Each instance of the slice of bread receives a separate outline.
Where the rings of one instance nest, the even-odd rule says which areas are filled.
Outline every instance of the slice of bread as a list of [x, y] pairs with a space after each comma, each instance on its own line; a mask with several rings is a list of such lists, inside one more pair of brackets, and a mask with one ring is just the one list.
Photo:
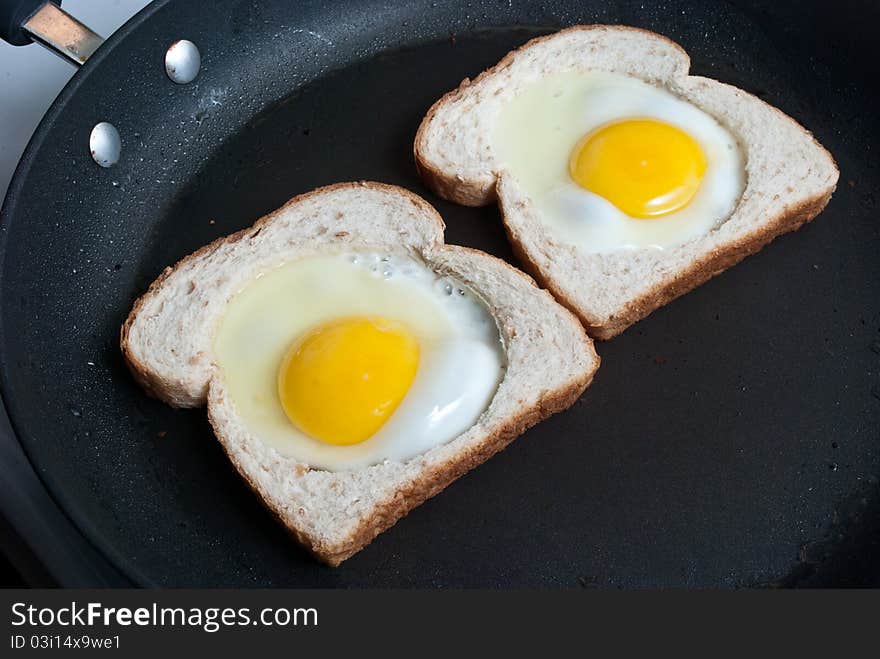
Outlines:
[[[576, 318], [527, 276], [500, 260], [476, 250], [443, 244], [444, 222], [427, 202], [403, 189], [372, 182], [337, 184], [299, 196], [244, 230], [212, 243], [165, 270], [135, 304], [121, 331], [121, 349], [133, 374], [147, 392], [178, 408], [207, 404], [210, 421], [223, 448], [243, 478], [298, 541], [319, 559], [334, 566], [351, 556], [413, 508], [495, 453], [532, 425], [572, 404], [589, 384], [600, 362], [591, 342]], [[486, 303], [496, 321], [506, 350], [507, 370], [490, 405], [469, 430], [405, 463], [388, 461], [362, 469], [336, 472], [318, 470], [278, 453], [246, 428], [227, 392], [222, 371], [213, 363], [212, 348], [215, 331], [230, 299], [259, 274], [282, 263], [312, 255], [364, 248], [403, 251], [423, 260], [429, 268], [463, 282]]]
[[[420, 125], [413, 148], [421, 177], [440, 197], [474, 207], [498, 201], [508, 236], [524, 267], [580, 318], [593, 338], [609, 339], [659, 307], [713, 277], [781, 234], [798, 228], [823, 210], [836, 186], [838, 171], [832, 157], [805, 129], [783, 113], [740, 89], [707, 78], [688, 76], [689, 58], [682, 48], [665, 37], [636, 28], [594, 25], [573, 27], [526, 43], [472, 81], [467, 79], [433, 105]], [[591, 253], [554, 239], [544, 229], [535, 207], [517, 180], [498, 159], [491, 135], [502, 106], [536, 80], [553, 73], [600, 71], [631, 76], [667, 90], [711, 115], [737, 139], [746, 159], [746, 186], [731, 216], [714, 230], [673, 248]]]

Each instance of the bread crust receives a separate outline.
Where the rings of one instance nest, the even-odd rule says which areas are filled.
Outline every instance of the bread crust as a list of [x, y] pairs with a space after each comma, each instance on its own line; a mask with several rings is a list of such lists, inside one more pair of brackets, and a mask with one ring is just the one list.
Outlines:
[[[161, 294], [162, 286], [175, 270], [209, 254], [221, 246], [245, 239], [285, 210], [312, 197], [339, 189], [358, 186], [379, 189], [405, 196], [423, 213], [437, 223], [441, 240], [427, 243], [417, 249], [430, 265], [445, 253], [467, 253], [491, 260], [497, 270], [503, 270], [505, 277], [517, 278], [530, 287], [538, 288], [533, 279], [507, 263], [474, 249], [442, 243], [443, 221], [435, 209], [415, 194], [395, 186], [369, 182], [332, 184], [295, 197], [278, 209], [257, 220], [252, 226], [212, 242], [167, 268], [135, 303], [120, 331], [120, 347], [131, 372], [146, 392], [175, 406], [195, 407], [206, 403], [209, 420], [224, 451], [240, 475], [262, 503], [285, 528], [292, 538], [323, 563], [335, 567], [357, 552], [414, 508], [441, 491], [459, 477], [501, 450], [524, 431], [547, 417], [572, 405], [591, 382], [600, 362], [590, 339], [574, 315], [560, 306], [558, 311], [566, 318], [577, 344], [588, 356], [590, 366], [559, 386], [541, 392], [536, 403], [495, 424], [490, 432], [446, 459], [418, 471], [401, 486], [392, 490], [363, 516], [347, 535], [327, 541], [304, 528], [279, 497], [273, 495], [268, 486], [257, 478], [253, 465], [245, 464], [246, 454], [234, 433], [227, 434], [227, 426], [220, 417], [220, 411], [226, 409], [223, 382], [215, 366], [202, 396], [192, 396], [180, 383], [163, 380], [161, 375], [137, 358], [131, 344], [130, 332], [135, 320], [152, 296]], [[308, 473], [308, 467], [298, 464], [292, 468], [300, 475]], [[467, 277], [463, 275], [462, 282], [469, 284]], [[549, 301], [550, 295], [541, 293]]]
[[[277, 521], [283, 525], [294, 540], [320, 561], [331, 567], [336, 567], [362, 549], [380, 534], [391, 527], [412, 510], [440, 492], [461, 476], [478, 466], [503, 449], [528, 429], [550, 416], [571, 406], [591, 383], [600, 361], [597, 356], [594, 369], [568, 384], [565, 388], [549, 393], [541, 399], [538, 405], [510, 419], [500, 428], [471, 450], [458, 453], [451, 459], [433, 468], [420, 472], [419, 476], [397, 491], [375, 508], [370, 516], [365, 517], [343, 543], [326, 544], [316, 540], [288, 521], [283, 511], [278, 509], [269, 495], [242, 464], [237, 453], [231, 450], [228, 441], [220, 442], [226, 454], [246, 483]], [[219, 426], [212, 412], [214, 406], [208, 405], [209, 420], [217, 435]]]
[[[611, 316], [599, 317], [573, 299], [570, 290], [545, 271], [514, 231], [509, 217], [510, 211], [498, 197], [497, 188], [502, 174], [494, 171], [487, 180], [475, 178], [470, 180], [434, 165], [426, 154], [429, 127], [446, 105], [460, 99], [470, 87], [509, 67], [518, 53], [562, 34], [583, 30], [612, 29], [616, 31], [644, 33], [675, 47], [687, 65], [685, 71], [689, 70], [690, 60], [686, 52], [675, 42], [662, 35], [635, 27], [598, 25], [579, 25], [531, 40], [509, 53], [494, 66], [480, 73], [473, 82], [466, 78], [458, 88], [447, 93], [432, 105], [419, 127], [414, 144], [414, 153], [417, 169], [426, 186], [443, 198], [468, 206], [481, 206], [499, 202], [505, 231], [515, 256], [523, 268], [543, 287], [550, 291], [559, 302], [578, 316], [593, 339], [606, 340], [614, 337], [658, 308], [695, 288], [763, 247], [777, 236], [797, 229], [820, 213], [826, 206], [836, 188], [837, 175], [827, 188], [793, 206], [785, 207], [754, 230], [694, 259], [687, 267], [678, 271], [635, 299], [628, 302]], [[794, 120], [776, 108], [772, 108], [777, 117], [810, 136], [813, 143], [830, 161], [835, 172], [840, 174], [832, 155]]]
[[740, 237], [720, 250], [704, 255], [676, 274], [672, 281], [656, 286], [638, 298], [626, 304], [621, 313], [614, 315], [608, 323], [597, 319], [571, 300], [565, 290], [551, 277], [545, 277], [506, 223], [505, 230], [515, 256], [540, 285], [550, 291], [559, 302], [578, 316], [592, 338], [602, 340], [614, 338], [634, 323], [644, 318], [654, 311], [706, 282], [747, 257], [759, 251], [776, 237], [798, 229], [817, 215], [825, 208], [833, 193], [832, 189], [779, 214], [750, 234]]

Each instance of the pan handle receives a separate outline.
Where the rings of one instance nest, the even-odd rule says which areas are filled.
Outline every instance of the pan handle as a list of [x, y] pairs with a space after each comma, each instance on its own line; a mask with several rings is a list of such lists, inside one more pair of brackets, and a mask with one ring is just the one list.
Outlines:
[[102, 43], [104, 39], [61, 9], [61, 0], [0, 0], [0, 38], [15, 46], [26, 45], [32, 42], [39, 43], [72, 64], [80, 66], [89, 58]]

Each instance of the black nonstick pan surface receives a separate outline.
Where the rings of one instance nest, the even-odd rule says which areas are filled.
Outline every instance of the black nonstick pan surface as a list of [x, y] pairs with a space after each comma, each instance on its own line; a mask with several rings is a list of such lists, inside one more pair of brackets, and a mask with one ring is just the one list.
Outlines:
[[[166, 586], [493, 587], [840, 585], [880, 584], [880, 224], [878, 220], [877, 67], [872, 34], [880, 15], [874, 3], [647, 2], [217, 2], [155, 2], [114, 35], [70, 82], [45, 117], [21, 162], [3, 208], [0, 229], [0, 370], [3, 399], [18, 439], [55, 502], [98, 552], [132, 582]], [[215, 440], [203, 410], [177, 411], [145, 396], [128, 375], [118, 348], [118, 330], [133, 301], [166, 266], [214, 238], [242, 228], [294, 195], [338, 180], [369, 179], [404, 185], [433, 202], [447, 221], [447, 241], [479, 248], [514, 262], [495, 208], [467, 210], [430, 195], [415, 173], [410, 147], [421, 117], [436, 98], [530, 38], [564, 26], [593, 22], [629, 24], [655, 30], [679, 42], [691, 55], [693, 71], [748, 89], [803, 123], [834, 154], [842, 173], [838, 190], [822, 216], [597, 348], [603, 361], [592, 388], [571, 409], [546, 421], [411, 514], [338, 569], [324, 568], [293, 544], [237, 476]], [[195, 82], [181, 87], [167, 79], [161, 60], [169, 43], [182, 37], [198, 44], [203, 68]], [[88, 155], [88, 134], [98, 121], [112, 121], [123, 137], [122, 158], [117, 166], [101, 170]]]

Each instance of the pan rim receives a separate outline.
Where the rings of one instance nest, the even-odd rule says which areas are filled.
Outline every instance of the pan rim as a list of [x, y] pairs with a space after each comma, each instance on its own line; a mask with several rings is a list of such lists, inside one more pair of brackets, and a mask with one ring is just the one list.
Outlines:
[[[168, 4], [172, 0], [155, 0], [139, 11], [110, 36], [64, 86], [41, 119], [29, 140], [16, 166], [0, 211], [0, 282], [4, 277], [10, 217], [14, 216], [18, 203], [18, 197], [30, 170], [40, 153], [50, 130], [62, 118], [67, 105], [82, 84], [92, 75], [100, 75], [100, 66], [128, 37]], [[98, 531], [76, 506], [67, 505], [62, 489], [50, 473], [37, 467], [27, 443], [22, 441], [22, 434], [15, 408], [14, 386], [10, 379], [3, 321], [0, 316], [0, 404], [6, 410], [14, 440], [22, 450], [40, 483], [57, 509], [73, 526], [94, 550], [134, 584], [146, 587], [158, 587], [159, 583], [150, 578], [117, 551], [107, 537]], [[4, 302], [0, 286], [0, 305]]]

